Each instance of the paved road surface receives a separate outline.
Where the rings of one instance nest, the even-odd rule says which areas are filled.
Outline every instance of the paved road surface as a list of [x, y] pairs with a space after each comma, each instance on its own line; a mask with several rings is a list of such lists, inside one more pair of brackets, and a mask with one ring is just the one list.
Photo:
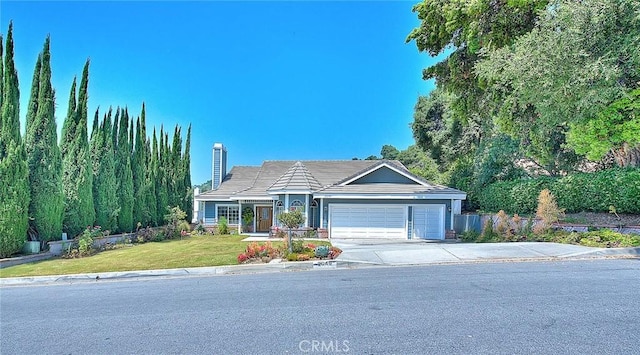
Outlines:
[[3, 287], [0, 291], [1, 354], [157, 354], [174, 353], [197, 354], [310, 354], [329, 353], [352, 354], [439, 354], [449, 353], [483, 354], [627, 354], [638, 353], [640, 348], [640, 260], [585, 261], [443, 265], [292, 272], [255, 275], [234, 275], [184, 278], [82, 282], [73, 284]]

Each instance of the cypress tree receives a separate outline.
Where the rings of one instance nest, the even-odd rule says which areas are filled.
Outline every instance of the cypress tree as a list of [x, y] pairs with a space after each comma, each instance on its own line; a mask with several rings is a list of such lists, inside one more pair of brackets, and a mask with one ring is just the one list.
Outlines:
[[70, 96], [68, 114], [63, 126], [61, 145], [61, 150], [63, 162], [63, 185], [65, 196], [65, 203], [64, 228], [70, 236], [75, 236], [81, 233], [86, 227], [94, 223], [95, 213], [93, 202], [93, 195], [92, 191], [93, 177], [87, 134], [88, 75], [89, 61], [87, 60], [84, 67], [78, 100], [76, 102], [76, 81], [74, 77]]
[[[102, 227], [103, 230], [114, 231], [117, 227], [117, 219], [119, 211], [118, 201], [116, 189], [115, 165], [112, 141], [112, 130], [111, 123], [112, 109], [110, 108], [108, 112], [104, 117], [102, 122], [96, 133], [92, 132], [91, 147], [93, 167], [94, 183], [93, 188], [94, 202], [96, 213], [96, 224]], [[99, 114], [96, 110], [96, 116]]]
[[184, 199], [183, 210], [187, 215], [187, 221], [192, 221], [193, 215], [193, 190], [191, 181], [190, 170], [190, 155], [191, 133], [191, 125], [189, 125], [185, 144], [185, 151], [182, 162], [183, 167], [184, 181], [183, 185], [186, 191], [185, 192], [186, 194]]
[[76, 117], [76, 79], [74, 76], [71, 89], [68, 106], [68, 111], [63, 126], [61, 136], [60, 149], [62, 158], [63, 174], [62, 180], [64, 195], [64, 206], [63, 229], [72, 237], [76, 236], [82, 230], [83, 226], [78, 226], [79, 216], [77, 207], [79, 198], [76, 186], [76, 178], [78, 174], [76, 157], [77, 155], [77, 150], [75, 146], [76, 126], [77, 122]]
[[20, 134], [19, 107], [19, 86], [17, 72], [15, 68], [13, 54], [13, 27], [10, 21], [6, 42], [6, 53], [3, 60], [3, 52], [2, 39], [0, 35], [0, 202], [0, 253], [0, 257], [7, 257], [20, 251], [26, 239], [28, 224], [28, 208], [30, 199], [28, 181], [29, 176], [25, 150]]
[[157, 200], [156, 219], [156, 224], [161, 226], [164, 222], [164, 216], [167, 212], [168, 203], [168, 199], [166, 179], [166, 171], [163, 162], [164, 140], [164, 135], [162, 125], [160, 131], [159, 147], [158, 145], [158, 141], [156, 137], [155, 129], [154, 128], [153, 143], [154, 152], [153, 157], [154, 160], [153, 165], [155, 176]]
[[[26, 126], [26, 132], [30, 132], [30, 122], [36, 121], [35, 119], [38, 107], [39, 83], [40, 83], [40, 74], [42, 62], [42, 52], [38, 56], [35, 66], [32, 83], [29, 101], [27, 110], [25, 126]], [[26, 135], [25, 138], [26, 141]]]
[[0, 143], [0, 154], [2, 154], [3, 146], [7, 146], [9, 139], [20, 143], [19, 104], [20, 97], [18, 75], [15, 67], [14, 58], [13, 25], [10, 21], [6, 41], [6, 52], [2, 61], [3, 55], [2, 38], [0, 35], [0, 106], [2, 110], [2, 115], [0, 119], [0, 132], [4, 138]]
[[[117, 183], [118, 198], [120, 210], [118, 216], [118, 230], [121, 232], [130, 232], [133, 228], [133, 206], [134, 202], [132, 173], [130, 160], [131, 154], [131, 150], [129, 142], [129, 131], [128, 133], [129, 123], [128, 110], [125, 109], [121, 111], [117, 137], [115, 174]], [[114, 125], [114, 137], [117, 128]]]
[[90, 153], [87, 128], [88, 128], [88, 91], [89, 69], [90, 62], [87, 58], [84, 68], [80, 86], [76, 116], [77, 120], [76, 128], [78, 156], [77, 161], [80, 168], [77, 181], [78, 195], [79, 196], [78, 207], [80, 219], [79, 223], [81, 227], [92, 225], [95, 220], [95, 213], [93, 195], [92, 191], [93, 187], [93, 177], [92, 162]]
[[[1, 34], [0, 35], [0, 107], [1, 109], [3, 100], [4, 92], [4, 64], [3, 62], [5, 57], [3, 55], [3, 38]], [[2, 117], [0, 117], [0, 135], [2, 131], [3, 122], [2, 124]], [[11, 22], [10, 24], [10, 29], [11, 27]], [[1, 146], [2, 142], [0, 142]]]
[[149, 185], [147, 181], [148, 175], [147, 171], [148, 169], [148, 154], [146, 151], [146, 134], [144, 125], [145, 115], [145, 106], [143, 102], [141, 117], [138, 117], [136, 124], [136, 129], [134, 149], [132, 157], [132, 170], [134, 189], [134, 223], [140, 223], [144, 226], [150, 225], [153, 220], [149, 206], [150, 201], [149, 196]]
[[29, 209], [29, 214], [32, 219], [29, 223], [39, 236], [40, 240], [47, 241], [61, 238], [63, 212], [64, 214], [64, 200], [62, 188], [62, 162], [59, 148], [57, 142], [57, 137], [55, 117], [55, 93], [51, 83], [50, 50], [50, 37], [47, 36], [41, 56], [41, 66], [39, 74], [39, 84], [37, 104], [37, 110], [34, 117], [27, 117], [26, 147], [29, 170], [29, 183], [31, 199]]
[[155, 173], [151, 165], [152, 160], [151, 155], [150, 140], [146, 138], [145, 149], [147, 155], [147, 159], [146, 178], [145, 182], [146, 190], [146, 203], [148, 210], [148, 214], [146, 217], [146, 225], [152, 224], [156, 225], [157, 209], [157, 202], [156, 187], [155, 180], [156, 182]]
[[181, 129], [177, 124], [174, 131], [173, 141], [169, 151], [170, 157], [169, 165], [171, 174], [170, 185], [171, 194], [170, 201], [171, 208], [177, 206], [181, 208], [183, 207], [183, 198], [185, 193], [183, 188], [184, 180], [182, 158], [182, 152]]

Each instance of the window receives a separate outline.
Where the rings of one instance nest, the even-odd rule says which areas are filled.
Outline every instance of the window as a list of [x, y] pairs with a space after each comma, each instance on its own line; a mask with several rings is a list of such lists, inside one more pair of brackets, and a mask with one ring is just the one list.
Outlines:
[[276, 224], [277, 226], [281, 226], [281, 224], [278, 217], [280, 214], [284, 212], [284, 205], [282, 201], [278, 200], [275, 205], [275, 218]]
[[300, 200], [293, 200], [290, 205], [290, 211], [294, 211], [298, 210], [302, 212], [305, 212], [304, 205]]
[[224, 216], [227, 220], [228, 224], [238, 224], [239, 222], [239, 206], [226, 206], [222, 205], [217, 207], [217, 218], [218, 220]]

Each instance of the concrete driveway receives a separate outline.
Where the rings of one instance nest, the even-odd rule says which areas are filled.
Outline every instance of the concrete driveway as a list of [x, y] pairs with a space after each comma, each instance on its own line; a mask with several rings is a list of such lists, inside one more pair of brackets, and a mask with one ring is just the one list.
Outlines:
[[494, 261], [514, 261], [537, 260], [597, 258], [612, 257], [631, 257], [640, 258], [640, 248], [619, 248], [615, 249], [597, 248], [566, 244], [533, 242], [503, 243], [465, 243], [422, 241], [410, 240], [404, 241], [332, 239], [332, 243], [343, 250], [337, 261], [383, 265], [410, 265]]

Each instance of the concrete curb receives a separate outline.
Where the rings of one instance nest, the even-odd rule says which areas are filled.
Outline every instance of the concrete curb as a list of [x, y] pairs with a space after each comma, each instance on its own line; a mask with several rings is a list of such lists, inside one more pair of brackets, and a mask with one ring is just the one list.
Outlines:
[[401, 264], [390, 264], [361, 260], [340, 259], [332, 260], [292, 262], [280, 262], [264, 264], [250, 264], [207, 267], [147, 270], [61, 275], [5, 278], [0, 278], [0, 287], [41, 284], [39, 285], [82, 282], [94, 282], [105, 280], [147, 279], [160, 278], [250, 274], [295, 271], [346, 269], [380, 267], [398, 267], [428, 265], [466, 264], [516, 262], [555, 261], [588, 260], [617, 258], [640, 259], [640, 247], [633, 247], [629, 248], [600, 248], [583, 252], [561, 255], [533, 257], [489, 258], [462, 259], [447, 261], [440, 260], [431, 262], [421, 262]]
[[168, 269], [145, 270], [113, 272], [42, 276], [4, 278], [0, 278], [0, 287], [5, 286], [36, 284], [83, 282], [106, 280], [138, 278], [160, 278], [179, 277], [225, 275], [250, 274], [275, 272], [298, 271], [321, 269], [351, 268], [355, 266], [352, 262], [341, 262], [334, 260], [315, 260], [313, 261], [291, 262], [286, 262], [262, 264], [253, 264], [233, 265], [213, 267], [203, 267]]

